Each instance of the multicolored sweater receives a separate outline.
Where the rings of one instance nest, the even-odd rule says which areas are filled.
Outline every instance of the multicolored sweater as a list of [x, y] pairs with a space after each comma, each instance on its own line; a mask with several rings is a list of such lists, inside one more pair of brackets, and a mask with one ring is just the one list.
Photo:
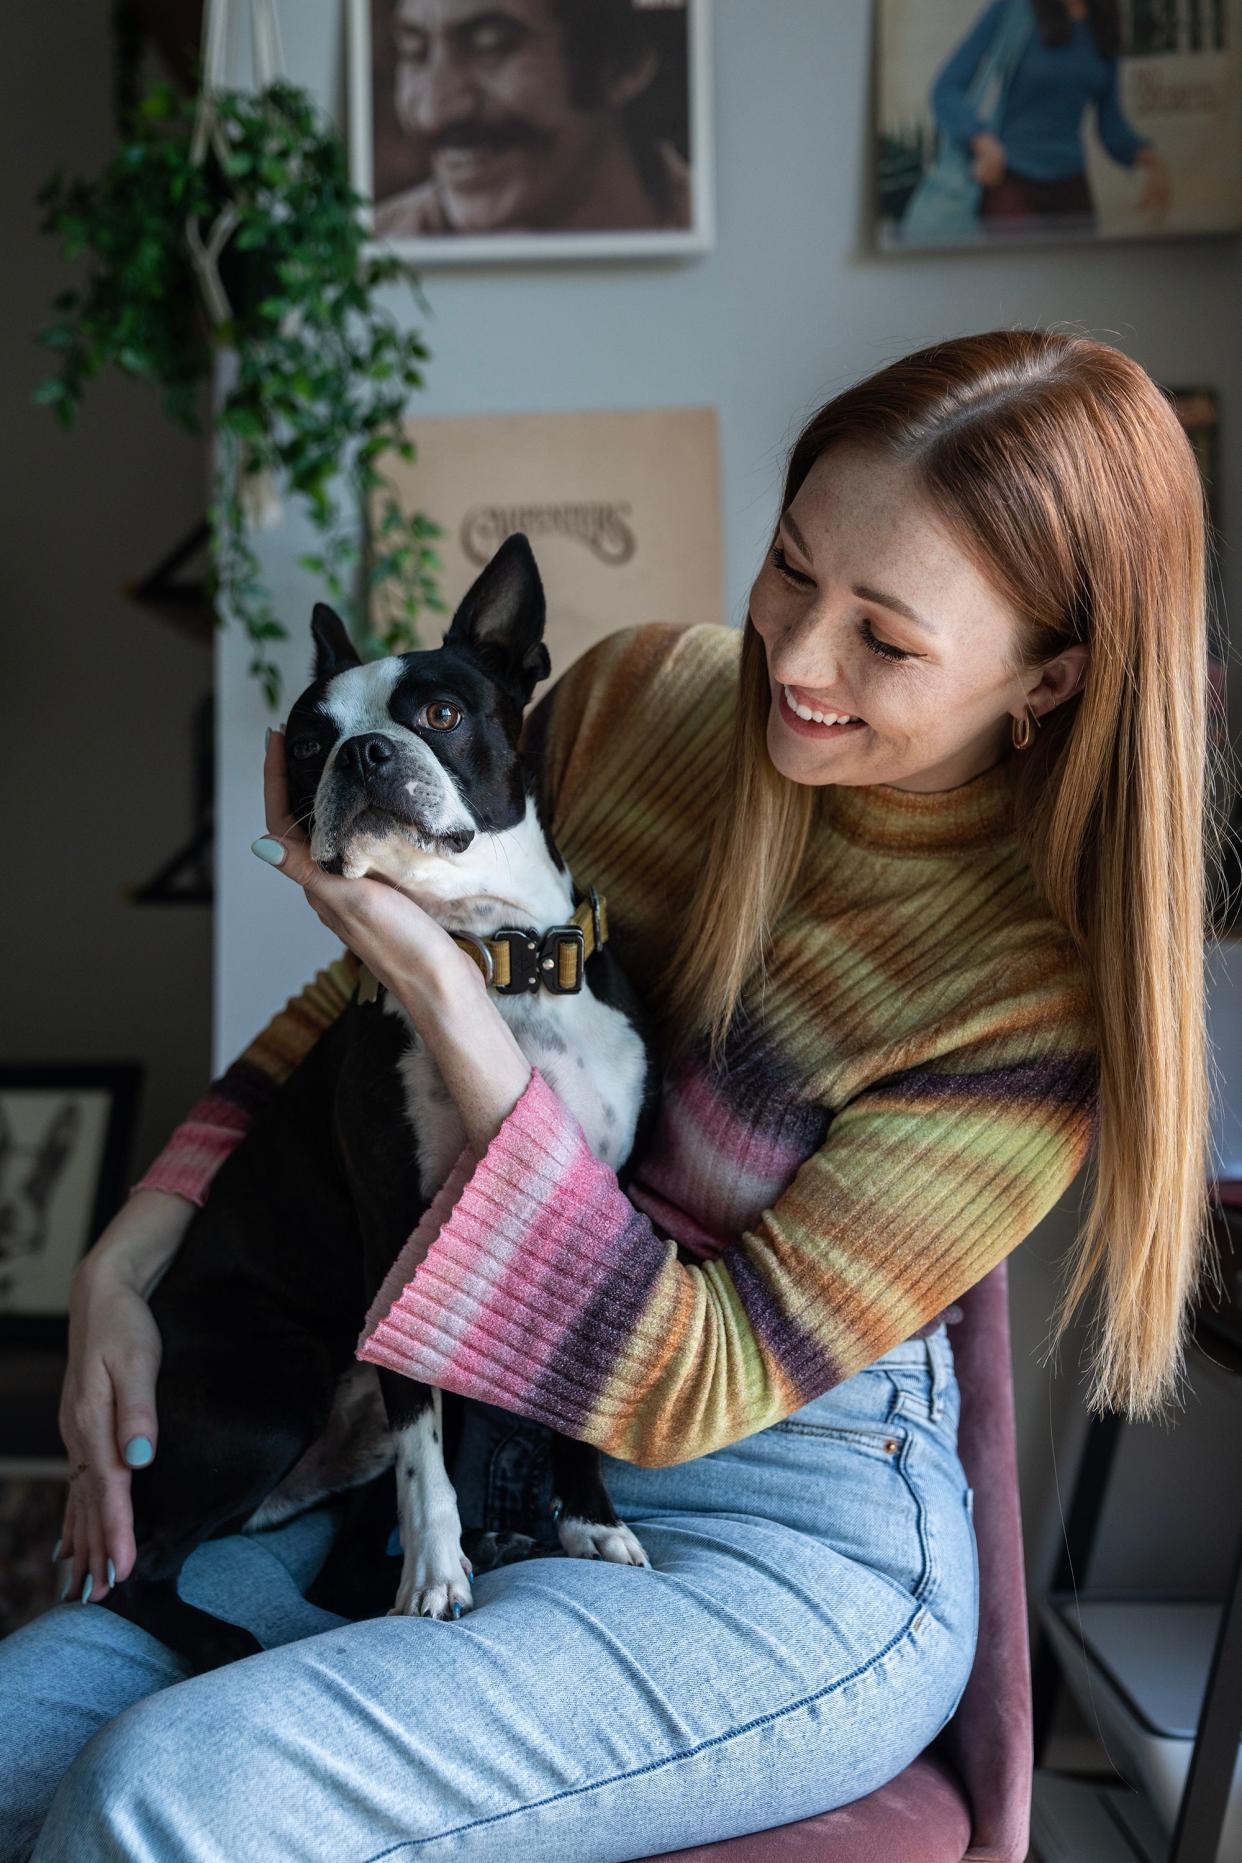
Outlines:
[[[929, 1324], [1025, 1238], [1079, 1173], [1096, 1130], [1097, 1056], [1089, 993], [1070, 938], [1041, 904], [1012, 832], [1012, 759], [957, 788], [927, 795], [884, 785], [830, 787], [798, 888], [775, 926], [765, 985], [757, 972], [747, 985], [722, 1064], [709, 1069], [700, 1045], [665, 1072], [658, 1124], [627, 1191], [589, 1150], [580, 1127], [538, 1069], [477, 1164], [465, 1151], [405, 1251], [430, 1250], [407, 1285], [398, 1263], [369, 1319], [358, 1356], [545, 1423], [632, 1462], [658, 1466], [698, 1456], [778, 1421]], [[721, 783], [737, 680], [739, 632], [726, 626], [655, 624], [621, 629], [575, 661], [529, 716], [525, 740], [540, 760], [554, 836], [580, 888], [592, 883], [607, 895], [618, 953], [640, 990], [651, 985], [700, 849], [705, 813], [729, 804]], [[214, 1083], [140, 1182], [203, 1202], [214, 1170], [355, 990], [359, 965], [349, 954], [326, 966]]]

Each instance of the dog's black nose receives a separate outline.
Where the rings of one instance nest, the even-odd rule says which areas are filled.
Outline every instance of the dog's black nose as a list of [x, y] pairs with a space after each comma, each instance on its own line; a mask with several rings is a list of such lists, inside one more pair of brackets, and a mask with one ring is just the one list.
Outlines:
[[338, 749], [337, 766], [365, 784], [370, 775], [391, 761], [395, 753], [395, 748], [390, 739], [379, 733], [367, 733], [350, 738]]

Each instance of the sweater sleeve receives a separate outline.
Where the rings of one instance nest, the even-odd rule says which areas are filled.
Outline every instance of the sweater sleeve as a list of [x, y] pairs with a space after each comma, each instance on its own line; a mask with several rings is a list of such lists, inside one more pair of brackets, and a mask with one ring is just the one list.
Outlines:
[[181, 1195], [200, 1207], [205, 1203], [211, 1180], [257, 1116], [353, 997], [360, 966], [352, 953], [346, 952], [323, 969], [275, 1015], [190, 1110], [129, 1195], [147, 1188]]
[[1153, 146], [1150, 140], [1139, 135], [1126, 118], [1120, 101], [1118, 83], [1118, 59], [1108, 59], [1108, 76], [1104, 87], [1096, 100], [1096, 120], [1100, 140], [1107, 152], [1120, 166], [1132, 167], [1140, 150]]
[[1007, 0], [994, 0], [980, 15], [975, 24], [945, 61], [933, 81], [931, 99], [934, 116], [941, 131], [953, 141], [966, 145], [986, 127], [968, 95], [969, 87], [985, 54], [995, 38]]
[[1097, 1059], [1087, 1032], [1031, 1018], [1017, 1037], [980, 1039], [863, 1089], [837, 1112], [822, 1146], [803, 1163], [777, 1200], [714, 1261], [685, 1261], [589, 1149], [581, 1127], [538, 1070], [473, 1170], [465, 1152], [406, 1249], [412, 1280], [398, 1261], [363, 1328], [357, 1357], [536, 1420], [631, 1462], [655, 1467], [694, 1458], [775, 1423], [903, 1341], [976, 1283], [1032, 1230], [1074, 1179], [1090, 1148], [1096, 1115]]

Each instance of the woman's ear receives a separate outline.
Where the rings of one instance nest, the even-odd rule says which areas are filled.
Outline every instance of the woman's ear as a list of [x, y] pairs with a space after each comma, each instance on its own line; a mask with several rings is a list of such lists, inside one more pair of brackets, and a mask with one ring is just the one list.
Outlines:
[[1087, 645], [1075, 643], [1044, 665], [1039, 683], [1026, 693], [1026, 698], [1037, 717], [1080, 692], [1084, 686], [1090, 659], [1090, 650]]

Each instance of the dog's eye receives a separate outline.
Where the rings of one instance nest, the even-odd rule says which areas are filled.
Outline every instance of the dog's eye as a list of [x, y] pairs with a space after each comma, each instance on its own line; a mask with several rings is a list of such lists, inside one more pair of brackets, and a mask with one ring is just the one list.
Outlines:
[[321, 746], [319, 740], [313, 739], [302, 739], [290, 745], [289, 750], [291, 757], [300, 761], [310, 761], [320, 754]]
[[460, 709], [449, 701], [434, 701], [425, 708], [426, 723], [432, 728], [438, 730], [451, 730], [460, 723], [462, 716]]

